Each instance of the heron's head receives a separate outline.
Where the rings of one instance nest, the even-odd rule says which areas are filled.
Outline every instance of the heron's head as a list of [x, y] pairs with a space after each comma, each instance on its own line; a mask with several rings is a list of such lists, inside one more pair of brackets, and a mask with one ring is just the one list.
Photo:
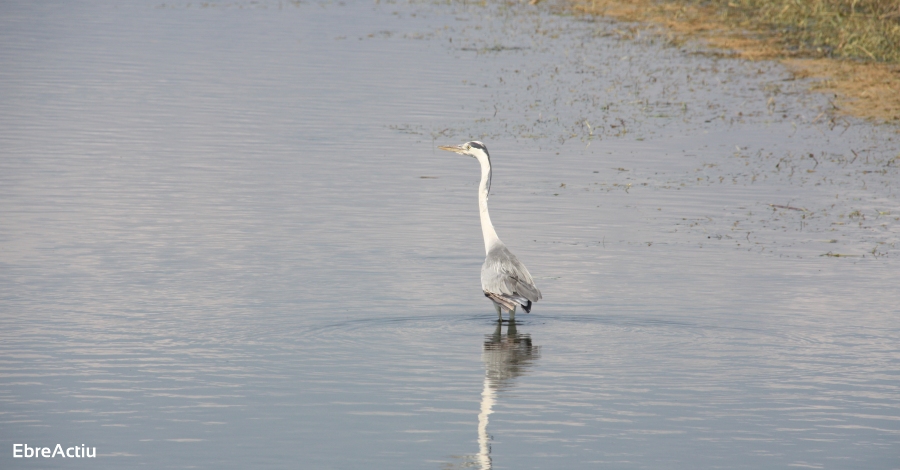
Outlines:
[[437, 148], [444, 150], [454, 152], [459, 154], [473, 157], [477, 159], [486, 158], [489, 160], [489, 155], [486, 147], [481, 141], [471, 141], [455, 146], [440, 146]]

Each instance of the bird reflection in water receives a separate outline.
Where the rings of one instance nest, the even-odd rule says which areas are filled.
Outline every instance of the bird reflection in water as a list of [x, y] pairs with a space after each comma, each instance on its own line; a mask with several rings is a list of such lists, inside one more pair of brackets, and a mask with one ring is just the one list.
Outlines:
[[[478, 416], [478, 437], [479, 451], [477, 455], [466, 457], [463, 467], [473, 467], [485, 470], [492, 469], [490, 436], [487, 431], [490, 416], [497, 399], [497, 393], [514, 386], [517, 377], [527, 374], [535, 361], [540, 358], [540, 347], [533, 345], [530, 334], [518, 334], [516, 321], [512, 318], [508, 323], [499, 321], [493, 333], [485, 336], [482, 357], [485, 368], [485, 373], [480, 412]], [[502, 332], [504, 324], [508, 325], [506, 333]]]

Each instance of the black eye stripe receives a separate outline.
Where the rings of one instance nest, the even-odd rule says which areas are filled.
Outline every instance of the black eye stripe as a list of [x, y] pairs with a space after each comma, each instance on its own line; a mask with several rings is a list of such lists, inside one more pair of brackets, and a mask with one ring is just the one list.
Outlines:
[[486, 150], [485, 146], [477, 142], [473, 142], [475, 141], [467, 143], [469, 146], [483, 150]]

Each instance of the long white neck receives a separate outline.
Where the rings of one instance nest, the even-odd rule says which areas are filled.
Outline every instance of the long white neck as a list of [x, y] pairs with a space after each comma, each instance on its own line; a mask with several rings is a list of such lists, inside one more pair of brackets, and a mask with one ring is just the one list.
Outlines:
[[487, 201], [491, 180], [491, 166], [487, 157], [479, 156], [477, 159], [481, 166], [481, 180], [479, 186], [479, 202], [480, 216], [486, 254], [497, 244], [502, 244], [492, 224], [489, 214]]

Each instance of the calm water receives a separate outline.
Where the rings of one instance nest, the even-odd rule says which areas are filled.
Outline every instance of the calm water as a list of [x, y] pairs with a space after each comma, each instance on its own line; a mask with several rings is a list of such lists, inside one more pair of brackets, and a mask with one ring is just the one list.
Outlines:
[[[647, 30], [610, 22], [566, 17], [525, 5], [367, 2], [286, 2], [188, 3], [83, 1], [50, 3], [4, 2], [0, 12], [0, 468], [499, 468], [900, 468], [900, 338], [898, 274], [900, 147], [895, 130], [835, 116], [825, 95], [813, 95], [774, 63], [743, 63], [707, 53], [698, 45], [676, 46]], [[476, 207], [477, 163], [434, 148], [474, 138], [486, 141], [495, 166], [491, 209], [499, 234], [529, 267], [545, 296], [532, 312], [500, 327], [478, 284], [483, 251]], [[16, 445], [97, 447], [95, 459], [16, 459]]]

